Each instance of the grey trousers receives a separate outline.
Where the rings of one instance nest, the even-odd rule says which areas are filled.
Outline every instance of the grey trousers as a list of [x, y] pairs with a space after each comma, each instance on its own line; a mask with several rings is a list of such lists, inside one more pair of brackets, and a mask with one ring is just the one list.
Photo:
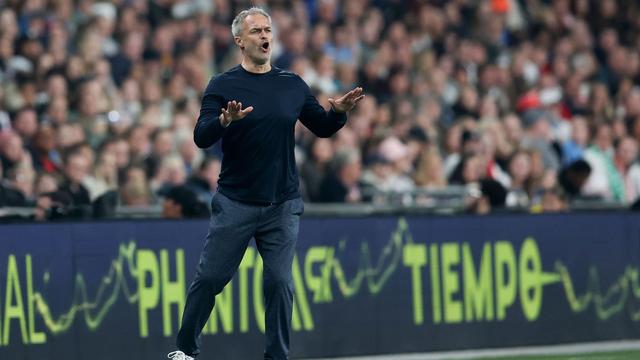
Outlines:
[[299, 226], [299, 219], [304, 209], [303, 201], [299, 198], [293, 199], [277, 204], [265, 206], [252, 205], [232, 200], [218, 192], [212, 199], [212, 213], [209, 230], [196, 272], [195, 279], [189, 287], [180, 330], [177, 337], [177, 348], [193, 358], [199, 354], [200, 334], [210, 315], [215, 303], [215, 296], [220, 293], [236, 272], [252, 237], [256, 239], [256, 246], [263, 260], [263, 272], [265, 307], [265, 322], [266, 342], [264, 359], [284, 360], [288, 358], [293, 296], [292, 265]]

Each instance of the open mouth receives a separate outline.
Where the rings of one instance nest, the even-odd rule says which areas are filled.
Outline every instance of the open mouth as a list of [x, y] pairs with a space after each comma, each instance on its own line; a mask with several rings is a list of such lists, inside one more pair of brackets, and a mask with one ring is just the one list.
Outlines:
[[262, 48], [264, 51], [268, 51], [269, 47], [270, 46], [268, 42], [266, 42], [262, 44]]

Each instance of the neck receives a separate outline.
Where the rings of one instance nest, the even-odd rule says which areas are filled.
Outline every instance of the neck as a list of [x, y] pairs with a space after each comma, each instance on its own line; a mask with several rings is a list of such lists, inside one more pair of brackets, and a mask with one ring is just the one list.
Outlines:
[[270, 62], [267, 62], [263, 64], [257, 64], [249, 60], [248, 58], [244, 57], [241, 63], [241, 66], [247, 71], [253, 73], [265, 73], [270, 71], [271, 70], [271, 66]]

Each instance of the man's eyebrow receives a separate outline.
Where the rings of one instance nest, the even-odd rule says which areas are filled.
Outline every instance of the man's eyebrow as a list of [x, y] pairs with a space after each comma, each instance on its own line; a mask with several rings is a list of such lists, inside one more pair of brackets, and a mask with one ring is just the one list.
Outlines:
[[271, 25], [266, 25], [268, 26], [259, 27], [261, 26], [256, 26], [251, 28], [250, 30], [254, 30], [267, 29], [271, 29]]

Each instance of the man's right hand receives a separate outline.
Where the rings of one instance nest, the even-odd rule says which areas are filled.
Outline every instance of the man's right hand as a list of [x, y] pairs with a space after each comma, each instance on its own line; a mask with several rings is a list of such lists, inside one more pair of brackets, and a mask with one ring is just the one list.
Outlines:
[[229, 101], [226, 109], [222, 108], [221, 111], [220, 117], [219, 117], [221, 125], [226, 128], [234, 121], [241, 120], [253, 110], [252, 105], [242, 110], [242, 103], [234, 101]]

